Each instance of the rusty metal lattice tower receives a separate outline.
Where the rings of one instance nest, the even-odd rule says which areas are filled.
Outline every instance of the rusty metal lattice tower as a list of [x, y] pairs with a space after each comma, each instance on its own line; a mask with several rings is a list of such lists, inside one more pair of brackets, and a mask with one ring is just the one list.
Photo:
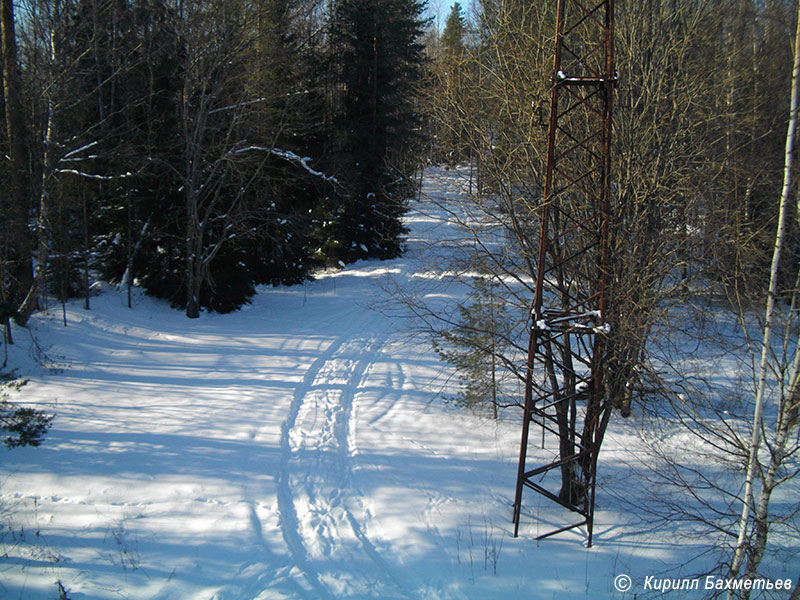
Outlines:
[[[614, 13], [613, 0], [558, 0], [554, 66], [553, 70], [544, 193], [539, 207], [540, 231], [536, 288], [533, 304], [525, 386], [524, 416], [514, 508], [514, 536], [518, 535], [522, 509], [523, 491], [530, 488], [580, 519], [539, 535], [539, 539], [585, 525], [591, 547], [595, 498], [597, 455], [611, 411], [611, 403], [604, 392], [605, 354], [609, 325], [607, 320], [610, 182], [609, 178], [612, 101], [616, 80], [613, 51]], [[527, 463], [532, 424], [542, 428], [542, 444], [549, 433], [558, 442], [558, 454], [551, 462], [530, 468]]]

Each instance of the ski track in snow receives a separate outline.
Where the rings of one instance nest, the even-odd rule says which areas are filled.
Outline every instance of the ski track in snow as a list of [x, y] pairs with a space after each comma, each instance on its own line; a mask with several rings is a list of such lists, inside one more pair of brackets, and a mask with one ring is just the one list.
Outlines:
[[[281, 469], [278, 500], [282, 535], [296, 565], [302, 568], [304, 578], [318, 598], [338, 598], [341, 589], [382, 598], [408, 597], [409, 592], [387, 564], [367, 534], [369, 524], [360, 520], [355, 511], [365, 512], [358, 498], [358, 490], [352, 490], [352, 472], [357, 451], [354, 414], [358, 394], [372, 363], [387, 339], [386, 332], [371, 337], [352, 335], [337, 338], [313, 363], [295, 390], [288, 416], [282, 427], [281, 444]], [[360, 569], [356, 578], [348, 572], [346, 582], [337, 582], [344, 571], [323, 570], [326, 562], [340, 563], [371, 562], [371, 569]], [[349, 526], [350, 532], [341, 531]]]

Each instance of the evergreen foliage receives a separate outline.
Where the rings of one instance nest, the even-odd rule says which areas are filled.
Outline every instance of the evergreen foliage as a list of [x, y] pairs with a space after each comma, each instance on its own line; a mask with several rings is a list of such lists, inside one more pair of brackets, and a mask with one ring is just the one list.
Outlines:
[[453, 5], [446, 21], [444, 29], [441, 38], [441, 43], [443, 50], [446, 54], [457, 55], [464, 49], [464, 40], [466, 33], [466, 21], [462, 13], [462, 8], [457, 1]]
[[337, 258], [347, 261], [368, 257], [391, 258], [401, 254], [403, 228], [401, 220], [407, 198], [413, 193], [414, 186], [409, 174], [416, 166], [414, 152], [419, 143], [420, 117], [415, 98], [422, 74], [424, 56], [421, 41], [425, 23], [422, 19], [424, 4], [416, 0], [337, 0], [333, 6], [330, 25], [331, 49], [330, 62], [338, 97], [333, 127], [334, 160], [335, 170], [343, 179], [343, 193], [336, 207]]
[[[38, 446], [44, 441], [44, 437], [50, 427], [54, 417], [47, 414], [43, 411], [26, 407], [20, 407], [9, 401], [6, 392], [0, 389], [0, 433], [3, 445], [9, 448], [25, 446]], [[13, 384], [17, 389], [26, 383], [26, 381], [15, 381]]]
[[496, 283], [487, 276], [475, 278], [469, 302], [458, 306], [458, 319], [452, 328], [442, 331], [440, 337], [434, 340], [434, 348], [441, 358], [455, 368], [461, 383], [459, 395], [451, 400], [454, 404], [481, 413], [489, 412], [496, 420], [498, 416], [498, 408], [519, 403], [519, 399], [514, 397], [516, 386], [509, 390], [507, 386], [514, 383], [514, 375], [506, 361], [510, 353], [511, 325], [514, 321], [508, 313], [508, 304], [500, 294]]
[[[186, 4], [165, 0], [71, 0], [54, 7], [44, 0], [31, 0], [29, 19], [19, 19], [22, 92], [44, 101], [28, 102], [24, 117], [29, 130], [40, 134], [24, 138], [29, 157], [23, 185], [30, 205], [26, 216], [11, 214], [18, 205], [4, 189], [0, 193], [0, 212], [14, 220], [1, 219], [3, 291], [0, 299], [20, 303], [30, 283], [36, 237], [48, 251], [46, 286], [63, 298], [87, 292], [90, 269], [107, 280], [129, 286], [136, 283], [195, 317], [201, 309], [228, 312], [247, 302], [259, 285], [295, 284], [311, 278], [316, 267], [370, 256], [388, 258], [402, 252], [402, 215], [417, 163], [411, 157], [419, 132], [415, 94], [422, 67], [422, 3], [410, 0], [348, 0], [325, 8], [314, 0], [203, 0]], [[1, 164], [0, 181], [11, 181], [12, 168]], [[43, 215], [41, 232], [36, 230], [35, 205]], [[7, 131], [0, 142], [9, 149]]]
[[24, 446], [38, 446], [43, 442], [44, 437], [50, 426], [53, 417], [47, 415], [42, 411], [26, 407], [16, 407], [4, 401], [0, 405], [0, 430], [8, 434], [3, 437], [3, 445], [9, 448]]

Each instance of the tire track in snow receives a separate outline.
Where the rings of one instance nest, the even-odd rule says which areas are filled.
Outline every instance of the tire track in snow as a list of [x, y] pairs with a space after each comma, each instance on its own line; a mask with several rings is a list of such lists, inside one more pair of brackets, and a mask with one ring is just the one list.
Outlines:
[[[375, 361], [388, 337], [385, 333], [376, 337], [344, 336], [334, 341], [310, 367], [295, 391], [288, 416], [282, 428], [279, 494], [280, 526], [289, 551], [311, 587], [320, 597], [331, 598], [354, 593], [385, 598], [406, 598], [411, 594], [382, 557], [353, 510], [359, 491], [351, 489], [353, 462], [356, 451], [354, 415], [357, 395], [369, 375], [369, 368]], [[339, 579], [336, 564], [360, 562], [368, 565], [346, 580]], [[352, 535], [342, 531], [342, 527], [350, 528]]]
[[278, 488], [279, 525], [285, 542], [295, 564], [303, 571], [303, 575], [320, 598], [332, 598], [326, 586], [323, 585], [309, 560], [300, 529], [299, 521], [294, 501], [290, 479], [291, 435], [296, 425], [297, 419], [305, 397], [323, 367], [343, 344], [346, 338], [340, 337], [330, 344], [326, 350], [309, 366], [301, 382], [295, 389], [287, 418], [282, 425], [280, 448], [281, 460]]
[[[355, 422], [354, 417], [357, 392], [363, 387], [369, 375], [369, 368], [373, 363], [388, 339], [386, 334], [371, 342], [372, 347], [367, 346], [367, 352], [363, 354], [350, 380], [355, 383], [345, 389], [341, 402], [343, 413], [343, 418], [336, 437], [338, 442], [340, 466], [339, 474], [340, 478], [339, 485], [341, 490], [352, 490], [352, 467], [356, 449], [351, 441], [355, 439]], [[367, 535], [345, 499], [343, 506], [346, 518], [354, 534], [359, 541], [364, 552], [374, 564], [387, 581], [404, 597], [409, 597], [410, 593], [402, 581], [396, 576]]]

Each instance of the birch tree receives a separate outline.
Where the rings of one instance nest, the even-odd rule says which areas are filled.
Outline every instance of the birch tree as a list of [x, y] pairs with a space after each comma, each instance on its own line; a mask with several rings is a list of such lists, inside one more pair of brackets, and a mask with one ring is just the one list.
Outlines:
[[[120, 115], [114, 91], [125, 69], [115, 37], [105, 48], [111, 55], [106, 71], [84, 69], [86, 60], [98, 47], [97, 28], [86, 36], [75, 36], [77, 29], [69, 29], [83, 11], [96, 19], [104, 12], [116, 15], [120, 1], [79, 4], [70, 0], [36, 0], [21, 5], [25, 15], [21, 18], [25, 70], [23, 75], [30, 98], [27, 111], [19, 118], [32, 131], [26, 146], [30, 167], [27, 188], [30, 198], [37, 197], [36, 207], [28, 210], [35, 215], [32, 235], [36, 240], [35, 268], [32, 280], [18, 308], [16, 318], [22, 325], [27, 322], [46, 290], [46, 282], [54, 240], [51, 213], [58, 198], [60, 210], [70, 210], [74, 215], [83, 211], [74, 204], [65, 199], [82, 189], [81, 181], [95, 185], [99, 182], [120, 180], [130, 175], [107, 157], [118, 154], [124, 133], [110, 124]], [[115, 16], [109, 22], [113, 26], [102, 30], [105, 37], [119, 36], [118, 20]], [[71, 245], [56, 248], [61, 259], [71, 253]], [[99, 107], [94, 118], [86, 118], [86, 106]], [[84, 224], [85, 235], [81, 235], [88, 245], [88, 232]], [[65, 240], [72, 232], [63, 231]]]
[[42, 41], [44, 72], [46, 77], [45, 84], [41, 89], [41, 97], [37, 99], [41, 102], [43, 112], [41, 127], [41, 137], [36, 146], [36, 152], [40, 157], [40, 181], [37, 186], [39, 198], [35, 234], [37, 241], [36, 265], [32, 281], [23, 300], [18, 309], [16, 319], [21, 325], [25, 325], [38, 305], [40, 295], [43, 291], [50, 251], [49, 229], [50, 187], [55, 161], [55, 115], [59, 85], [56, 64], [58, 37], [57, 24], [64, 8], [62, 2], [46, 2], [41, 8], [44, 14], [44, 20], [47, 24]]
[[[778, 210], [778, 219], [771, 264], [752, 425], [752, 430], [737, 541], [730, 568], [730, 577], [738, 577], [746, 558], [745, 577], [752, 578], [756, 576], [767, 546], [769, 527], [769, 503], [775, 487], [783, 480], [797, 473], [779, 474], [789, 453], [786, 449], [791, 441], [790, 432], [797, 427], [798, 411], [800, 404], [800, 352], [796, 351], [786, 387], [779, 382], [778, 403], [776, 417], [772, 427], [773, 434], [766, 463], [762, 462], [761, 452], [763, 433], [765, 428], [764, 417], [765, 404], [775, 383], [769, 381], [773, 356], [772, 337], [780, 301], [779, 281], [781, 261], [784, 255], [791, 208], [790, 203], [793, 189], [792, 168], [800, 86], [800, 4], [798, 4], [788, 128], [786, 135], [783, 183]], [[798, 302], [799, 270], [790, 305], [793, 310]], [[744, 590], [740, 597], [749, 599], [750, 591]], [[734, 597], [732, 590], [727, 597]], [[790, 335], [791, 327], [785, 335]], [[800, 343], [799, 336], [795, 343]]]

